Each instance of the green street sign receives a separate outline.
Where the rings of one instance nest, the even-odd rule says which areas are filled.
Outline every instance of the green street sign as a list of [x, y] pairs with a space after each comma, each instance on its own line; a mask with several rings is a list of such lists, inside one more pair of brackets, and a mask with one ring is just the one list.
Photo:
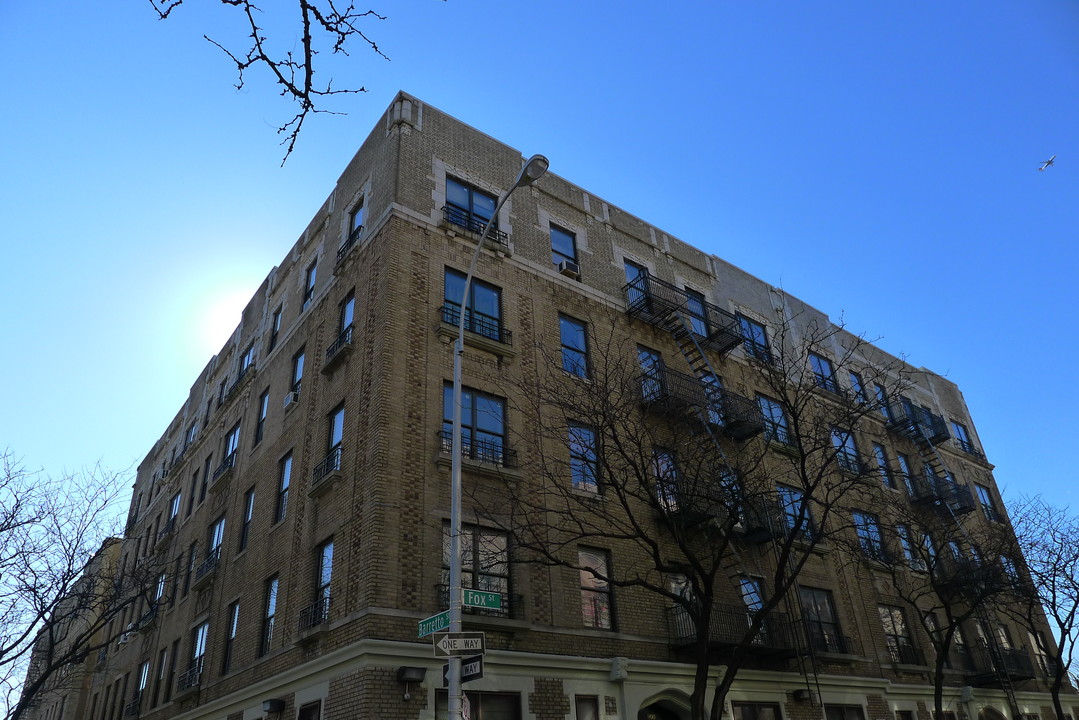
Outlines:
[[450, 625], [449, 611], [447, 610], [422, 620], [418, 622], [418, 638], [422, 638], [437, 632], [443, 631], [448, 629]]
[[502, 597], [500, 593], [496, 592], [482, 591], [465, 588], [463, 590], [463, 606], [475, 608], [496, 609], [501, 609], [502, 605]]

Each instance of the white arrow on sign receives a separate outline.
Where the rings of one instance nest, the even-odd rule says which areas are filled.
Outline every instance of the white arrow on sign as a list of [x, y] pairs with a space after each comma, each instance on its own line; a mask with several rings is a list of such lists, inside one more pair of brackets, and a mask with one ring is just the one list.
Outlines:
[[435, 656], [440, 657], [446, 657], [458, 655], [469, 655], [485, 652], [485, 636], [483, 632], [463, 632], [461, 633], [437, 633], [432, 636]]

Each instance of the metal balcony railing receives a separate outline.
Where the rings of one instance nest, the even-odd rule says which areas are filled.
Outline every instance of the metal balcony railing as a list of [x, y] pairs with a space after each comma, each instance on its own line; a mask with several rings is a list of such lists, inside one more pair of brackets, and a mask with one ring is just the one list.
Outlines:
[[139, 717], [141, 710], [141, 692], [136, 692], [135, 696], [124, 706], [123, 713], [123, 717]]
[[820, 652], [840, 654], [846, 654], [851, 653], [852, 644], [849, 637], [840, 635], [832, 632], [823, 632], [811, 627], [807, 634], [810, 647], [816, 652]]
[[237, 456], [237, 451], [234, 451], [227, 455], [218, 467], [214, 470], [211, 482], [215, 482], [234, 467]]
[[336, 339], [327, 349], [325, 355], [327, 363], [342, 350], [351, 345], [353, 329], [353, 325], [351, 324], [340, 333]]
[[747, 439], [765, 430], [765, 422], [756, 403], [742, 396], [724, 389], [706, 385], [695, 376], [670, 369], [661, 364], [654, 367], [638, 376], [642, 399], [646, 406], [660, 410], [683, 409], [703, 410], [706, 420], [725, 434], [738, 440]]
[[916, 441], [924, 439], [935, 445], [951, 437], [943, 417], [934, 414], [925, 409], [908, 402], [892, 403], [889, 412], [890, 421], [889, 425], [895, 431]]
[[163, 542], [171, 536], [175, 528], [176, 522], [176, 516], [173, 516], [166, 522], [157, 534], [156, 543], [159, 544]]
[[[503, 327], [500, 319], [466, 310], [465, 317], [465, 331], [508, 345], [512, 345], [512, 333]], [[457, 328], [460, 322], [460, 304], [445, 300], [441, 310], [441, 321]]]
[[340, 263], [341, 261], [355, 245], [365, 226], [359, 225], [351, 231], [348, 237], [338, 250], [336, 254], [336, 263]]
[[673, 313], [680, 313], [689, 320], [690, 327], [702, 348], [724, 354], [741, 344], [744, 340], [739, 322], [734, 314], [709, 303], [694, 298], [692, 305], [686, 292], [674, 285], [649, 274], [642, 274], [622, 288], [627, 305], [627, 313], [655, 325], [662, 325]]
[[[462, 607], [462, 612], [471, 615], [515, 619], [522, 618], [523, 599], [522, 595], [499, 590], [502, 597], [500, 608]], [[438, 608], [443, 609], [449, 608], [449, 586], [445, 584], [437, 584], [436, 589], [438, 600]]]
[[919, 665], [925, 665], [924, 657], [920, 650], [912, 645], [909, 640], [902, 640], [898, 642], [893, 642], [889, 639], [888, 648], [891, 661], [898, 664]]
[[207, 556], [199, 565], [196, 569], [194, 579], [196, 583], [215, 572], [219, 563], [221, 555], [221, 548], [217, 547], [211, 551]]
[[[502, 442], [479, 440], [471, 438], [467, 432], [462, 436], [462, 457], [508, 468], [518, 468], [516, 451], [506, 447]], [[439, 434], [441, 445], [441, 452], [448, 453], [452, 451], [452, 429], [443, 429]]]
[[188, 670], [180, 674], [177, 680], [177, 692], [182, 692], [191, 688], [197, 687], [200, 683], [204, 657], [200, 656], [194, 660]]
[[924, 477], [907, 477], [907, 483], [913, 502], [935, 505], [945, 511], [950, 510], [958, 514], [962, 514], [972, 511], [975, 507], [973, 495], [968, 487], [948, 480], [922, 476]]
[[835, 455], [837, 466], [843, 471], [855, 475], [859, 475], [867, 472], [867, 465], [856, 452], [845, 450], [838, 450]]
[[342, 446], [338, 445], [330, 451], [328, 455], [314, 467], [313, 472], [312, 484], [316, 484], [322, 480], [331, 473], [342, 469]]
[[954, 441], [959, 448], [964, 452], [978, 458], [984, 458], [984, 455], [976, 448], [972, 442], [958, 438], [953, 438]]
[[300, 610], [298, 620], [298, 629], [301, 633], [318, 626], [328, 621], [331, 604], [331, 595], [326, 595], [304, 608]]
[[[464, 209], [448, 205], [442, 208], [444, 221], [456, 225], [476, 234], [482, 233], [483, 229], [487, 222], [487, 218], [475, 215]], [[488, 234], [488, 239], [502, 246], [508, 247], [508, 234], [497, 229], [497, 219]]]
[[[794, 629], [787, 615], [779, 612], [769, 613], [762, 621], [760, 629], [752, 639], [746, 642], [745, 636], [755, 617], [746, 606], [716, 604], [711, 611], [709, 621], [709, 643], [717, 647], [732, 648], [744, 644], [756, 654], [793, 652], [796, 646]], [[681, 646], [695, 642], [698, 630], [686, 608], [682, 606], [669, 607], [668, 614], [672, 644]]]
[[973, 685], [984, 687], [1000, 685], [1002, 675], [1009, 681], [1029, 680], [1036, 677], [1033, 663], [1025, 648], [995, 648], [983, 646], [972, 648], [972, 666], [968, 675], [968, 681]]

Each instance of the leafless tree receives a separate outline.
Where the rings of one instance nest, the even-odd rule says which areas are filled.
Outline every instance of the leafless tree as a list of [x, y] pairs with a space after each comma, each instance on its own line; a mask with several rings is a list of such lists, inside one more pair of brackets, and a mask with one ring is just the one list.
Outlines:
[[[247, 71], [260, 68], [268, 71], [281, 95], [296, 103], [296, 115], [276, 129], [283, 136], [286, 149], [282, 164], [293, 150], [302, 127], [309, 114], [334, 112], [323, 107], [322, 102], [331, 96], [366, 92], [365, 86], [335, 87], [333, 77], [324, 81], [316, 80], [316, 70], [323, 66], [318, 60], [319, 55], [328, 51], [332, 55], [348, 55], [349, 43], [356, 41], [366, 45], [379, 56], [388, 59], [360, 25], [363, 21], [382, 20], [386, 18], [372, 10], [358, 10], [353, 2], [345, 4], [331, 0], [302, 0], [272, 6], [272, 12], [279, 14], [298, 11], [298, 19], [284, 21], [297, 30], [286, 39], [270, 38], [266, 30], [266, 12], [251, 0], [216, 0], [241, 15], [247, 42], [245, 49], [231, 49], [206, 34], [205, 39], [223, 51], [235, 66], [238, 74], [236, 89], [245, 87]], [[185, 0], [148, 0], [161, 19], [166, 19], [183, 4]], [[294, 40], [299, 35], [298, 50]]]
[[[879, 607], [882, 625], [892, 631], [887, 643], [891, 662], [922, 665], [924, 661], [906, 626], [911, 620], [929, 638], [932, 654], [935, 716], [942, 718], [945, 669], [990, 670], [995, 656], [1008, 650], [991, 645], [993, 628], [979, 624], [997, 602], [1013, 601], [1020, 590], [1019, 578], [1008, 574], [1014, 543], [1006, 525], [982, 519], [969, 488], [949, 476], [938, 477], [926, 465], [921, 474], [908, 474], [895, 468], [878, 468], [877, 493], [884, 494], [888, 485], [909, 496], [909, 503], [876, 502], [876, 506], [888, 508], [876, 528], [855, 527], [855, 533], [849, 537], [847, 558], [863, 565], [865, 572], [887, 582], [888, 592], [883, 594], [908, 612], [895, 614], [886, 606]], [[973, 622], [979, 630], [979, 644], [973, 647], [961, 629]], [[980, 633], [988, 633], [983, 644]]]
[[[1027, 628], [1041, 655], [1045, 657], [1055, 711], [1059, 719], [1066, 716], [1060, 698], [1061, 691], [1068, 687], [1069, 681], [1076, 682], [1076, 645], [1079, 640], [1079, 518], [1067, 508], [1055, 507], [1039, 497], [1027, 497], [1014, 504], [1012, 515], [1016, 537], [1030, 577], [1025, 604], [1014, 607], [1016, 618]], [[1046, 636], [1037, 621], [1044, 609], [1057, 631], [1057, 642]]]
[[[675, 371], [679, 360], [670, 335], [656, 331], [655, 343], [667, 347], [669, 363], [646, 356], [628, 335], [625, 316], [592, 317], [588, 367], [572, 357], [551, 352], [505, 392], [526, 422], [521, 440], [538, 454], [523, 459], [524, 476], [509, 478], [497, 489], [478, 479], [470, 490], [471, 504], [482, 521], [498, 525], [511, 535], [515, 553], [510, 561], [580, 572], [582, 587], [596, 586], [595, 596], [582, 591], [582, 613], [600, 628], [610, 620], [603, 590], [622, 587], [628, 595], [667, 606], [673, 643], [681, 656], [696, 665], [690, 716], [718, 720], [738, 671], [783, 654], [807, 662], [814, 650], [845, 652], [848, 639], [803, 621], [796, 581], [816, 549], [836, 530], [849, 527], [849, 505], [875, 474], [856, 452], [852, 434], [865, 417], [880, 412], [880, 401], [840, 388], [836, 377], [855, 366], [867, 382], [886, 376], [896, 390], [900, 362], [868, 364], [867, 343], [830, 323], [781, 321], [773, 330], [770, 348], [747, 347], [745, 362], [723, 361], [711, 350], [704, 351], [723, 372], [722, 383], [699, 364], [694, 374]], [[579, 550], [583, 547], [609, 548], [618, 561], [612, 569]], [[833, 358], [830, 373], [815, 373], [809, 357], [818, 352]], [[742, 346], [740, 331], [734, 323], [726, 350]], [[757, 394], [767, 397], [767, 417], [763, 415]], [[697, 349], [710, 344], [703, 334], [695, 339]]]
[[55, 477], [22, 469], [8, 450], [0, 455], [0, 662], [0, 698], [6, 718], [17, 720], [40, 699], [42, 691], [60, 686], [89, 655], [115, 639], [103, 631], [108, 626], [123, 630], [114, 620], [123, 613], [134, 615], [136, 604], [144, 600], [150, 581], [132, 568], [124, 569], [120, 561], [106, 561], [108, 547], [115, 543], [127, 499], [127, 480], [122, 473], [112, 473], [97, 467], [78, 474]]

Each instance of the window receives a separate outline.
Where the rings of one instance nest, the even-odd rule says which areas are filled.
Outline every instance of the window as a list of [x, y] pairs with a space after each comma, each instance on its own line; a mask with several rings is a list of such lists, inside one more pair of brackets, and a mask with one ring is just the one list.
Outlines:
[[732, 720], [782, 720], [782, 716], [778, 704], [768, 703], [754, 703], [732, 702], [731, 707], [733, 716]]
[[965, 425], [956, 421], [952, 421], [953, 434], [958, 445], [966, 453], [974, 455], [980, 455], [972, 442], [968, 431]]
[[900, 477], [909, 495], [913, 496], [917, 494], [914, 486], [910, 462], [908, 457], [902, 454], [897, 454], [897, 463], [899, 467]]
[[768, 343], [766, 330], [764, 325], [743, 315], [737, 315], [743, 338], [743, 346], [747, 355], [763, 362], [770, 363], [772, 359]]
[[739, 579], [739, 587], [742, 599], [747, 609], [753, 614], [758, 613], [763, 606], [763, 597], [761, 583], [760, 579], [742, 575]]
[[551, 224], [550, 229], [552, 253], [552, 260], [555, 265], [565, 261], [566, 262], [577, 263], [577, 250], [575, 234], [561, 229]]
[[361, 197], [357, 204], [353, 208], [350, 214], [349, 231], [348, 240], [354, 242], [364, 227], [365, 211], [364, 198]]
[[[505, 465], [505, 402], [502, 398], [485, 394], [469, 388], [462, 388], [462, 397], [461, 419], [462, 427], [462, 454], [466, 457], [499, 465]], [[452, 432], [453, 390], [452, 385], [448, 384], [444, 387], [444, 413], [442, 437], [443, 450], [449, 452]]]
[[[497, 287], [474, 278], [469, 285], [467, 298], [465, 304], [465, 329], [475, 334], [500, 342], [509, 342], [502, 327], [501, 302], [501, 289]], [[450, 268], [445, 268], [443, 321], [456, 326], [460, 321], [461, 300], [464, 296], [466, 275]]]
[[858, 454], [854, 436], [850, 431], [834, 428], [830, 431], [837, 464], [841, 470], [858, 475], [861, 471], [861, 461]]
[[1033, 633], [1028, 632], [1028, 637], [1029, 643], [1035, 657], [1037, 665], [1043, 676], [1051, 679], [1053, 675], [1051, 662], [1048, 653], [1050, 648], [1042, 631], [1037, 631]]
[[[509, 539], [506, 533], [477, 526], [464, 525], [462, 529], [461, 542], [462, 587], [478, 590], [502, 593], [504, 600], [508, 600], [509, 586]], [[450, 527], [444, 525], [442, 560], [442, 576], [444, 583], [448, 587], [449, 569], [451, 553]], [[493, 612], [498, 614], [508, 614], [508, 607]]]
[[896, 526], [896, 532], [904, 559], [911, 569], [918, 571], [925, 571], [926, 567], [925, 561], [916, 556], [910, 528], [904, 524], [900, 524]]
[[273, 313], [271, 321], [271, 329], [267, 352], [272, 351], [276, 346], [281, 327], [282, 313], [282, 307], [278, 306]]
[[237, 635], [239, 615], [240, 608], [239, 601], [234, 601], [228, 606], [227, 613], [227, 622], [225, 640], [223, 649], [221, 674], [224, 675], [230, 671], [233, 656], [234, 642]]
[[264, 609], [260, 639], [259, 652], [260, 657], [268, 653], [273, 639], [279, 581], [277, 575], [266, 581], [264, 596]]
[[862, 378], [859, 373], [852, 371], [848, 371], [848, 377], [850, 382], [852, 394], [857, 403], [864, 404], [869, 403], [866, 395]]
[[809, 353], [809, 360], [816, 386], [834, 393], [838, 393], [838, 386], [835, 379], [831, 362], [826, 358], [815, 353]]
[[[161, 649], [158, 656], [158, 669], [155, 678], [154, 687], [150, 705], [151, 708], [156, 707], [159, 701], [161, 685], [166, 675], [168, 656], [168, 647]], [[91, 719], [93, 716], [93, 712], [91, 712]]]
[[708, 337], [709, 332], [705, 298], [703, 294], [689, 288], [685, 288], [686, 306], [692, 331], [699, 336]]
[[853, 516], [855, 528], [861, 550], [870, 559], [882, 562], [887, 562], [888, 558], [884, 548], [879, 520], [875, 515], [862, 512], [854, 512]]
[[988, 487], [975, 482], [975, 490], [984, 515], [988, 520], [998, 522], [1003, 522], [1003, 518], [996, 508], [991, 491]]
[[203, 663], [206, 652], [209, 628], [209, 622], [207, 621], [197, 626], [192, 632], [191, 645], [191, 663], [189, 668], [192, 672], [197, 674], [202, 672], [203, 668]]
[[258, 412], [254, 436], [253, 446], [257, 446], [262, 441], [264, 434], [266, 418], [267, 418], [269, 401], [269, 391], [268, 389], [259, 396], [258, 403]]
[[133, 699], [133, 703], [139, 703], [149, 683], [151, 661], [147, 660], [142, 662], [139, 669], [137, 690]]
[[[493, 217], [496, 205], [496, 199], [492, 196], [482, 192], [451, 178], [446, 178], [447, 219], [455, 224], [460, 225], [474, 232], [481, 232], [485, 224]], [[497, 228], [497, 220], [491, 227]]]
[[881, 444], [874, 443], [873, 446], [877, 466], [883, 486], [895, 489], [896, 485], [895, 481], [892, 476], [888, 460], [886, 450]]
[[288, 453], [279, 463], [279, 479], [277, 495], [273, 519], [274, 523], [281, 522], [286, 517], [292, 462], [292, 454]]
[[169, 667], [170, 667], [168, 679], [165, 683], [165, 687], [162, 701], [167, 703], [171, 699], [172, 691], [174, 685], [173, 680], [175, 677], [179, 656], [180, 640], [178, 637], [172, 644]]
[[317, 259], [309, 265], [305, 273], [303, 303], [303, 310], [307, 309], [314, 296], [317, 272]]
[[765, 426], [765, 439], [785, 445], [792, 445], [792, 440], [788, 427], [788, 423], [784, 409], [779, 402], [763, 395], [757, 395], [757, 400]]
[[328, 417], [327, 454], [327, 462], [333, 466], [331, 469], [339, 469], [341, 466], [341, 457], [343, 442], [343, 430], [345, 415], [345, 409], [343, 403], [333, 410]]
[[186, 597], [189, 591], [191, 578], [197, 563], [197, 543], [191, 543], [188, 552], [188, 559], [183, 588], [183, 596]]
[[680, 478], [673, 453], [665, 449], [655, 448], [652, 454], [652, 471], [654, 478], [656, 496], [660, 507], [668, 512], [675, 512], [679, 510], [680, 502]]
[[568, 428], [568, 439], [571, 483], [573, 488], [593, 492], [598, 492], [598, 464], [595, 431], [591, 427], [576, 423], [569, 423]]
[[339, 340], [345, 340], [346, 342], [351, 340], [351, 330], [354, 324], [355, 302], [355, 296], [354, 291], [350, 291], [343, 301], [339, 304], [338, 319], [338, 328]]
[[252, 342], [246, 349], [240, 359], [239, 375], [242, 375], [254, 365], [254, 346]]
[[641, 308], [647, 310], [650, 305], [649, 271], [647, 267], [640, 265], [629, 260], [624, 260], [624, 270], [627, 283], [626, 292], [628, 305], [632, 308]]
[[237, 422], [225, 437], [222, 466], [231, 467], [235, 464], [236, 454], [239, 446], [241, 423]]
[[[465, 696], [470, 706], [470, 717], [474, 720], [521, 720], [522, 716], [520, 695], [516, 693], [506, 693], [465, 691]], [[438, 690], [436, 694], [436, 704], [434, 717], [438, 720], [446, 720], [448, 713], [447, 707], [448, 703], [446, 690]]]
[[213, 457], [212, 454], [206, 458], [202, 472], [201, 485], [200, 485], [198, 501], [200, 505], [205, 500], [212, 471], [212, 463]]
[[298, 394], [301, 390], [304, 367], [305, 354], [303, 348], [294, 355], [292, 362], [292, 369], [290, 391]]
[[652, 402], [664, 397], [664, 366], [661, 356], [658, 352], [642, 346], [638, 346], [638, 360], [641, 371], [642, 398], [647, 402]]
[[846, 652], [846, 644], [840, 632], [831, 591], [803, 586], [798, 589], [804, 618], [808, 631], [809, 639], [815, 650], [822, 652]]
[[318, 562], [315, 598], [320, 605], [321, 613], [321, 619], [324, 621], [328, 615], [331, 593], [334, 544], [331, 538], [318, 547]]
[[777, 486], [777, 491], [781, 510], [787, 530], [809, 540], [812, 536], [812, 529], [811, 520], [806, 506], [803, 492], [793, 487], [781, 484]]
[[253, 518], [255, 495], [255, 489], [253, 486], [244, 493], [244, 505], [239, 542], [239, 551], [245, 550], [248, 544], [250, 527]]
[[170, 502], [169, 515], [169, 522], [174, 523], [180, 512], [181, 506], [182, 505], [181, 492], [177, 492], [173, 496]]
[[1006, 580], [1013, 584], [1019, 583], [1021, 579], [1019, 573], [1015, 560], [1008, 556], [1002, 555], [1000, 558], [1000, 562]]
[[564, 315], [559, 315], [561, 352], [563, 370], [578, 377], [587, 378], [589, 374], [588, 349], [587, 342], [586, 324]]
[[153, 600], [150, 604], [151, 609], [155, 609], [164, 596], [166, 589], [168, 576], [164, 571], [158, 574]]
[[890, 422], [893, 419], [890, 407], [887, 400], [887, 395], [884, 386], [878, 383], [874, 383], [874, 392], [879, 411], [885, 420]]
[[320, 720], [321, 716], [321, 701], [314, 701], [316, 702], [305, 704], [300, 708], [297, 716], [297, 720]]
[[609, 581], [609, 571], [608, 554], [605, 550], [580, 549], [579, 556], [582, 610], [583, 625], [587, 627], [612, 630], [611, 593]]
[[224, 539], [225, 529], [225, 516], [220, 516], [210, 527], [208, 533], [208, 545], [207, 558], [211, 557], [219, 553], [221, 547]]
[[589, 696], [575, 695], [574, 700], [575, 704], [576, 720], [600, 720], [599, 707], [599, 700], [597, 696]]

